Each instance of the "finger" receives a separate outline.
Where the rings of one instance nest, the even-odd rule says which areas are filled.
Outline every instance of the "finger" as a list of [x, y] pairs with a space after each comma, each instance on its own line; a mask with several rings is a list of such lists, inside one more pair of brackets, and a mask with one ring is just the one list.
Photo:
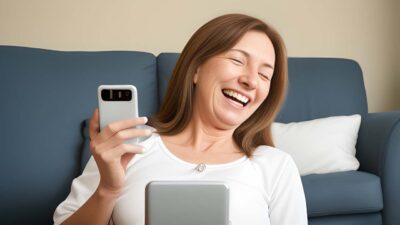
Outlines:
[[112, 153], [113, 157], [117, 158], [121, 158], [124, 155], [128, 153], [133, 154], [140, 154], [144, 153], [144, 147], [138, 145], [128, 144], [123, 143], [114, 148], [110, 150]]
[[121, 163], [122, 157], [123, 155], [128, 154], [140, 154], [144, 153], [144, 147], [138, 145], [128, 144], [123, 143], [115, 147], [116, 148], [109, 149], [100, 153], [94, 153], [93, 155], [96, 160], [96, 158], [107, 164], [120, 163]]
[[139, 137], [146, 137], [151, 135], [153, 130], [149, 129], [143, 129], [131, 128], [133, 129], [128, 129], [122, 130], [118, 132], [113, 136], [97, 146], [99, 152], [101, 152], [103, 148], [104, 150], [113, 148], [127, 140]]
[[107, 140], [113, 136], [119, 131], [134, 127], [135, 126], [145, 124], [147, 121], [147, 117], [138, 117], [136, 118], [135, 118], [124, 120], [117, 121], [109, 124], [101, 131], [95, 141], [97, 143], [101, 143]]
[[99, 112], [98, 108], [96, 108], [92, 115], [91, 120], [90, 118], [89, 129], [89, 136], [92, 141], [99, 132]]

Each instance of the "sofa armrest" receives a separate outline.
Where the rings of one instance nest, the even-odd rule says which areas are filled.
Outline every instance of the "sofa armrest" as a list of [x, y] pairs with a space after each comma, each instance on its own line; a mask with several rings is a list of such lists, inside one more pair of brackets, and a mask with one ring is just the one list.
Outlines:
[[400, 186], [400, 111], [395, 112], [375, 113], [371, 113], [363, 117], [359, 133], [358, 142], [356, 147], [357, 151], [357, 157], [360, 162], [360, 170], [369, 172], [381, 177], [384, 204], [383, 217], [384, 224], [391, 225], [400, 224], [400, 214], [398, 210], [400, 207], [400, 193], [399, 195]]

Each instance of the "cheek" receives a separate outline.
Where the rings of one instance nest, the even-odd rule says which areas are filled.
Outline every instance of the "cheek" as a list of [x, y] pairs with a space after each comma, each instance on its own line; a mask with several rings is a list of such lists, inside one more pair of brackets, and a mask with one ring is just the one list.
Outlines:
[[242, 72], [242, 68], [237, 66], [232, 66], [233, 65], [229, 66], [225, 66], [224, 71], [225, 71], [224, 75], [228, 78], [235, 77], [241, 74]]
[[259, 99], [260, 103], [261, 103], [268, 97], [270, 90], [270, 84], [266, 85], [263, 87], [265, 88], [259, 89], [257, 96], [261, 97]]
[[237, 76], [241, 72], [241, 68], [237, 66], [235, 66], [231, 63], [227, 62], [229, 63], [224, 63], [216, 64], [212, 69], [212, 73], [216, 76], [215, 78], [219, 80], [228, 80], [232, 78]]

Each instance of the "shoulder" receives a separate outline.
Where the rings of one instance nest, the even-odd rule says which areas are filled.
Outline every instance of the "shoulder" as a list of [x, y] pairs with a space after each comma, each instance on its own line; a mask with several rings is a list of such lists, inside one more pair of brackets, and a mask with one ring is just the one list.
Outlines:
[[287, 153], [277, 148], [269, 146], [264, 145], [256, 148], [255, 153], [254, 151], [253, 156], [251, 159], [253, 163], [257, 165], [257, 167], [261, 168], [262, 172], [264, 176], [273, 177], [277, 178], [283, 176], [299, 176], [299, 172], [297, 167], [292, 157]]
[[256, 148], [251, 159], [255, 162], [258, 163], [278, 164], [287, 163], [290, 161], [292, 161], [292, 157], [287, 153], [277, 148], [270, 146], [265, 145], [261, 145]]

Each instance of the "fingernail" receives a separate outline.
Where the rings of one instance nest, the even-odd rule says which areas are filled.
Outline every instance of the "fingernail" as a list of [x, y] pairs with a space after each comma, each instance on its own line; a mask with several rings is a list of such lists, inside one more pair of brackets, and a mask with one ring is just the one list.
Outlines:
[[147, 123], [148, 122], [148, 118], [147, 117], [143, 117], [144, 119], [144, 123]]

